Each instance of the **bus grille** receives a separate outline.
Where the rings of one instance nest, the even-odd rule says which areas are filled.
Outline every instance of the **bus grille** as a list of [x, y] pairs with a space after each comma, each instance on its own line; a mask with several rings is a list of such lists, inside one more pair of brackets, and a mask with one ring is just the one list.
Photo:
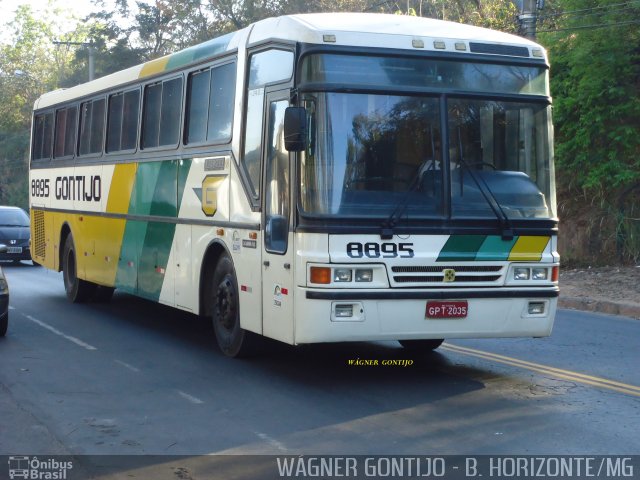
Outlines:
[[44, 211], [33, 210], [33, 244], [32, 249], [34, 256], [44, 261], [46, 256], [45, 224], [44, 215]]
[[[497, 284], [502, 280], [504, 273], [506, 267], [498, 265], [476, 265], [462, 266], [458, 265], [452, 266], [447, 265], [441, 266], [395, 266], [391, 268], [393, 274], [392, 278], [395, 285], [404, 287], [413, 286], [462, 286], [469, 285], [480, 286], [484, 284], [488, 286], [492, 286]], [[455, 271], [455, 277], [453, 280], [445, 281], [445, 270], [451, 270]]]

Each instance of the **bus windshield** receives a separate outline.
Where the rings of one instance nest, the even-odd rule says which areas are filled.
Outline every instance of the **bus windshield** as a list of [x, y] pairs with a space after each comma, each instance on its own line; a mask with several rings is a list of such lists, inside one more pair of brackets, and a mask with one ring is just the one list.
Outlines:
[[548, 70], [545, 66], [505, 65], [466, 62], [428, 58], [389, 56], [373, 56], [338, 54], [311, 54], [303, 58], [301, 82], [308, 84], [316, 83], [368, 87], [378, 86], [389, 89], [404, 88], [455, 91], [536, 95], [549, 96]]
[[[461, 94], [445, 94], [445, 102], [440, 101], [442, 96], [426, 90], [424, 94], [358, 93], [335, 91], [306, 92], [303, 100], [309, 116], [309, 147], [301, 159], [301, 204], [303, 215], [388, 218], [401, 204], [406, 215], [412, 218], [439, 218], [449, 215], [459, 218], [495, 218], [495, 210], [490, 203], [496, 201], [509, 219], [553, 219], [555, 198], [552, 158], [550, 108], [546, 102], [479, 99]], [[442, 131], [443, 119], [447, 126], [447, 135]]]

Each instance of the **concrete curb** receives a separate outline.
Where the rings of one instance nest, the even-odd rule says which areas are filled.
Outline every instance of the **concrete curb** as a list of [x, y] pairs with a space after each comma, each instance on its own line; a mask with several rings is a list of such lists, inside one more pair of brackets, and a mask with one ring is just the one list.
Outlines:
[[609, 300], [599, 300], [582, 297], [560, 297], [558, 304], [559, 308], [573, 309], [601, 313], [624, 316], [634, 318], [640, 320], [640, 304], [608, 301]]

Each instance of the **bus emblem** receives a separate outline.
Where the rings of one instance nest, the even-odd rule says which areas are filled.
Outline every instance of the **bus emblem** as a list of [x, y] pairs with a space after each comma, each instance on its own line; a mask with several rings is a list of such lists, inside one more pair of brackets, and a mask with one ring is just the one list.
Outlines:
[[206, 216], [214, 216], [217, 210], [217, 191], [220, 185], [226, 176], [212, 176], [206, 176], [202, 183], [201, 196], [200, 198], [202, 210]]
[[450, 283], [455, 281], [456, 273], [457, 272], [453, 269], [445, 269], [443, 270], [444, 278], [444, 282]]

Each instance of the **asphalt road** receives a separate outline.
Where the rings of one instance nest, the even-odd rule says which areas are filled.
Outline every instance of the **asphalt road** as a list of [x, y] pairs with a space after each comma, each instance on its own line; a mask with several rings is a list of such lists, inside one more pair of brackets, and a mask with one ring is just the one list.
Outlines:
[[[212, 329], [200, 318], [117, 292], [110, 304], [69, 305], [64, 294], [61, 275], [26, 263], [18, 266], [3, 264], [11, 292], [9, 333], [0, 342], [0, 455], [70, 454], [75, 455], [185, 455], [218, 454], [335, 455], [512, 454], [640, 454], [640, 349], [640, 321], [619, 317], [560, 310], [552, 337], [542, 339], [451, 340], [434, 353], [421, 356], [411, 355], [394, 342], [306, 346], [300, 349], [271, 342], [263, 355], [247, 360], [226, 359], [215, 347]], [[348, 361], [357, 359], [412, 360], [408, 366], [352, 366]]]

